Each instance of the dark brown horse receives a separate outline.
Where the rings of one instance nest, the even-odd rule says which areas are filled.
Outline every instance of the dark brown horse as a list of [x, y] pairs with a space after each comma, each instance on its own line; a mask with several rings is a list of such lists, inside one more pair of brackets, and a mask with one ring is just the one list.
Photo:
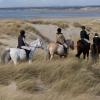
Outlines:
[[80, 41], [77, 41], [77, 52], [76, 57], [80, 58], [80, 57], [83, 52], [83, 58], [85, 59], [87, 55], [87, 59], [89, 59], [89, 55], [90, 45], [88, 42], [85, 46], [82, 42], [82, 40], [78, 40]]

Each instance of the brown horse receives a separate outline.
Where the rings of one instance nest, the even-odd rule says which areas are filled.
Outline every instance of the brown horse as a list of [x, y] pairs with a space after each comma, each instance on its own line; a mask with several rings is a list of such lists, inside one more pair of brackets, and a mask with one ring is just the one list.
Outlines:
[[77, 40], [77, 52], [76, 57], [80, 58], [80, 56], [83, 52], [83, 58], [85, 59], [87, 55], [87, 59], [89, 59], [89, 55], [90, 45], [88, 42], [87, 45], [84, 45], [80, 39], [78, 42]]
[[66, 40], [67, 47], [67, 51], [66, 54], [63, 46], [63, 45], [53, 42], [49, 43], [48, 46], [48, 54], [50, 61], [54, 56], [54, 54], [61, 56], [59, 57], [65, 56], [63, 57], [67, 57], [69, 48], [72, 48], [70, 49], [74, 50], [74, 41], [71, 40], [71, 39], [67, 39], [69, 40]]

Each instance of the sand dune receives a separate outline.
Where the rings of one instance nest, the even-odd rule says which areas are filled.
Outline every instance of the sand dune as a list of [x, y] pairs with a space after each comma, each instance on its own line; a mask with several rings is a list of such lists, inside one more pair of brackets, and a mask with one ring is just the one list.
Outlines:
[[[59, 59], [56, 55], [53, 61], [45, 61], [44, 58], [44, 51], [37, 50], [36, 54], [33, 59], [33, 63], [30, 65], [26, 63], [22, 64], [20, 64], [17, 66], [13, 66], [12, 64], [4, 65], [0, 65], [0, 100], [100, 100], [100, 87], [99, 89], [100, 83], [100, 66], [99, 68], [100, 63], [95, 64], [97, 65], [92, 65], [91, 58], [88, 62], [81, 59], [79, 60], [75, 58], [76, 51], [76, 47], [74, 51], [70, 51], [68, 58], [63, 59]], [[69, 19], [65, 18], [67, 19], [50, 19], [48, 23], [48, 19], [37, 19], [25, 21], [19, 20], [5, 20], [1, 21], [0, 26], [1, 26], [0, 31], [0, 48], [3, 48], [0, 53], [7, 47], [16, 47], [17, 45], [17, 38], [19, 34], [19, 30], [21, 29], [25, 29], [28, 43], [32, 41], [38, 37], [44, 37], [50, 39], [51, 41], [55, 41], [57, 28], [60, 26], [62, 27], [62, 31], [67, 40], [68, 37], [72, 39], [76, 42], [79, 38], [80, 29], [80, 25], [84, 25], [87, 27], [87, 31], [92, 34], [90, 36], [91, 42], [95, 32], [100, 32], [100, 22], [99, 18], [82, 18], [77, 19], [79, 18], [74, 19], [70, 18]], [[34, 20], [38, 22], [33, 23]], [[98, 65], [98, 68], [94, 67]]]

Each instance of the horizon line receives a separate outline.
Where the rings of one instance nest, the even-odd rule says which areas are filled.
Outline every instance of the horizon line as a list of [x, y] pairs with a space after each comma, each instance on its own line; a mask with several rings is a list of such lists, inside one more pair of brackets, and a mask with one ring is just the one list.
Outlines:
[[72, 5], [68, 6], [24, 6], [12, 7], [7, 6], [9, 7], [0, 7], [0, 9], [4, 9], [9, 8], [7, 9], [12, 8], [74, 8], [75, 6], [75, 8], [88, 7], [100, 7], [100, 5]]

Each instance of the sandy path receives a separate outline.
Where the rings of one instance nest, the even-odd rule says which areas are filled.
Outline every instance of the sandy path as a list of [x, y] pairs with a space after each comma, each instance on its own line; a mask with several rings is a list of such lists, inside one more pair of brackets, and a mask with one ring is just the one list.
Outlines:
[[[34, 24], [33, 27], [34, 27], [44, 36], [48, 38], [52, 41], [55, 41], [56, 37], [56, 32], [58, 31], [56, 31], [58, 27], [54, 25], [44, 25], [36, 24], [38, 25]], [[65, 37], [67, 38], [65, 39], [70, 38], [75, 38], [75, 37], [79, 38], [78, 35], [79, 37], [80, 29], [79, 28], [69, 27], [71, 28], [63, 29], [62, 32], [63, 32]]]
[[36, 25], [36, 24], [32, 26], [34, 27], [44, 36], [48, 38], [53, 41], [54, 41], [56, 37], [55, 33], [56, 33], [57, 26], [51, 25], [42, 25], [38, 24]]

